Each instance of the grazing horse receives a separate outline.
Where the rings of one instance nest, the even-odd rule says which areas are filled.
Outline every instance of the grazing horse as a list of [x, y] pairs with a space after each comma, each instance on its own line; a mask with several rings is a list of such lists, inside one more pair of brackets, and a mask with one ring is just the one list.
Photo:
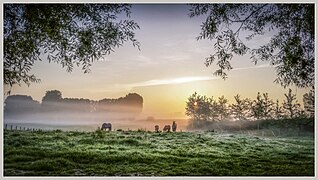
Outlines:
[[102, 126], [101, 130], [105, 130], [103, 129], [107, 130], [108, 128], [110, 132], [112, 128], [112, 124], [110, 123], [103, 123]]
[[170, 127], [171, 129], [170, 125], [165, 125], [163, 129], [163, 131], [167, 131], [170, 132]]
[[176, 132], [177, 126], [176, 122], [174, 120], [172, 126], [172, 131], [175, 132]]
[[159, 132], [159, 125], [155, 125], [155, 132]]

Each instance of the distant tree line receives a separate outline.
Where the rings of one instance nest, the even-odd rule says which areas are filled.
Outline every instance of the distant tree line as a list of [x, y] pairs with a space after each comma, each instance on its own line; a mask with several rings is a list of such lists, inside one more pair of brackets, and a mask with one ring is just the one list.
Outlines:
[[12, 95], [7, 97], [4, 103], [4, 112], [5, 116], [15, 116], [28, 114], [41, 113], [48, 113], [50, 112], [55, 113], [59, 112], [64, 113], [72, 113], [76, 112], [81, 113], [92, 113], [115, 112], [120, 112], [141, 113], [143, 106], [143, 97], [136, 93], [128, 93], [125, 97], [121, 97], [117, 99], [107, 99], [107, 98], [97, 101], [88, 99], [80, 98], [63, 98], [61, 92], [57, 90], [50, 90], [52, 91], [47, 91], [45, 95], [42, 99], [41, 103], [35, 100], [31, 96], [23, 95]]
[[234, 96], [234, 102], [230, 104], [228, 100], [223, 96], [216, 98], [212, 97], [208, 97], [197, 94], [196, 92], [189, 97], [186, 103], [186, 115], [190, 117], [190, 122], [193, 128], [198, 128], [206, 122], [238, 121], [248, 121], [281, 119], [314, 118], [314, 98], [315, 100], [313, 89], [303, 95], [303, 100], [304, 108], [301, 108], [300, 104], [296, 98], [296, 94], [294, 94], [290, 88], [288, 92], [285, 96], [285, 100], [281, 103], [277, 100], [275, 101], [269, 98], [268, 93], [257, 93], [256, 99], [252, 100], [248, 98], [243, 98], [238, 94]]

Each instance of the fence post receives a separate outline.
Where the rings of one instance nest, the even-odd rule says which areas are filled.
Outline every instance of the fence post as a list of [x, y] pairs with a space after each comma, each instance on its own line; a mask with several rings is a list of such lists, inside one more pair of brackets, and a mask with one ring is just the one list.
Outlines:
[[7, 130], [7, 124], [5, 124], [5, 130]]
[[20, 132], [22, 128], [23, 127], [20, 127]]
[[11, 124], [10, 130], [12, 131], [12, 126]]
[[23, 129], [25, 132], [25, 127]]

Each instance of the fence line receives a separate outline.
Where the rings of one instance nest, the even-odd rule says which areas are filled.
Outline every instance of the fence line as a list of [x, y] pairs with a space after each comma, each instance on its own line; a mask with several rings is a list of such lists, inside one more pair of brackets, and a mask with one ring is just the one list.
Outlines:
[[[11, 124], [9, 129], [8, 126], [8, 124], [5, 124], [4, 129], [6, 131], [33, 131], [31, 132], [38, 131], [47, 131], [49, 130], [45, 130], [40, 128], [33, 128], [21, 126], [16, 125], [15, 127], [12, 125]], [[52, 131], [54, 130], [53, 128]]]

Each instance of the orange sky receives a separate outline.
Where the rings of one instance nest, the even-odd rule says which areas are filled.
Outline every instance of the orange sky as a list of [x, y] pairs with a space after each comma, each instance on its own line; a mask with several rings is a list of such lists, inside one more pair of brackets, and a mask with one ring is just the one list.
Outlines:
[[[33, 69], [34, 74], [42, 80], [40, 84], [32, 84], [29, 88], [25, 85], [12, 87], [12, 94], [21, 94], [30, 95], [40, 102], [46, 91], [56, 89], [62, 92], [63, 97], [89, 98], [95, 100], [106, 98], [116, 98], [124, 96], [131, 92], [135, 92], [144, 97], [143, 117], [152, 116], [159, 118], [185, 118], [185, 103], [188, 97], [196, 91], [199, 95], [218, 97], [223, 95], [232, 102], [234, 95], [239, 94], [243, 97], [255, 98], [258, 92], [268, 92], [270, 97], [275, 100], [279, 99], [281, 103], [288, 90], [273, 82], [276, 75], [275, 69], [265, 63], [254, 65], [248, 56], [239, 57], [235, 56], [231, 62], [234, 68], [229, 74], [229, 78], [225, 81], [212, 75], [216, 67], [207, 68], [204, 64], [206, 57], [213, 53], [213, 43], [207, 40], [198, 41], [194, 38], [199, 35], [202, 18], [188, 18], [188, 7], [181, 5], [169, 5], [165, 6], [151, 5], [134, 5], [131, 16], [139, 25], [141, 29], [136, 31], [136, 38], [141, 44], [140, 51], [129, 43], [117, 49], [103, 61], [94, 62], [90, 74], [84, 74], [80, 68], [75, 68], [72, 73], [68, 73], [59, 64], [49, 63], [45, 60], [36, 63]], [[297, 93], [298, 100], [302, 103], [302, 95], [309, 90], [292, 87], [292, 91]], [[260, 42], [264, 43], [270, 36], [263, 36], [249, 43], [256, 46]], [[5, 86], [4, 91], [9, 89]]]

